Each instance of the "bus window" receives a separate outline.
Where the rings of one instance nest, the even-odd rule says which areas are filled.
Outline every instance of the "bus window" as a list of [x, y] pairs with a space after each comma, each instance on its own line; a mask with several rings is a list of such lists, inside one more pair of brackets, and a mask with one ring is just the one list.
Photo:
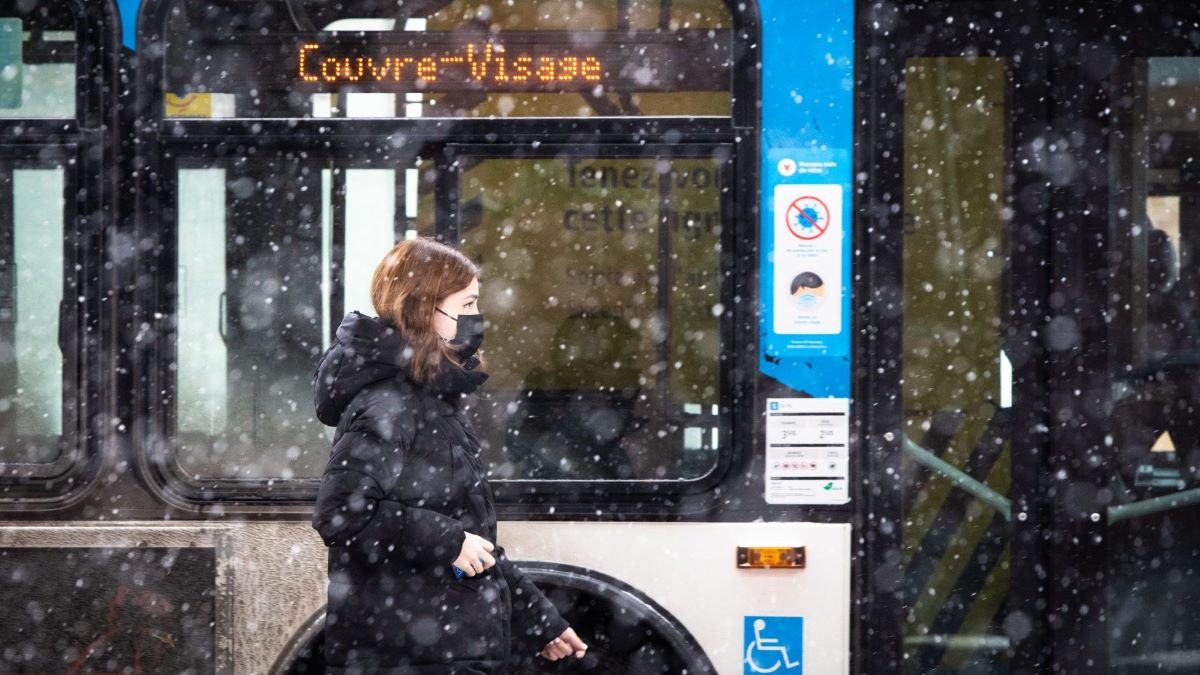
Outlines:
[[723, 181], [726, 153], [716, 150], [706, 157], [673, 157], [666, 153], [635, 156], [569, 154], [531, 158], [460, 156], [458, 227], [464, 250], [484, 266], [480, 304], [490, 324], [486, 349], [489, 405], [475, 412], [491, 418], [478, 424], [501, 478], [553, 480], [695, 479], [714, 467], [719, 444], [721, 272]]
[[344, 313], [354, 309], [373, 315], [369, 294], [370, 273], [381, 254], [399, 240], [415, 234], [415, 209], [420, 202], [419, 191], [420, 163], [382, 160], [389, 168], [282, 157], [218, 162], [187, 161], [177, 172], [177, 283], [176, 392], [177, 470], [190, 480], [241, 478], [312, 478], [321, 475], [329, 450], [318, 439], [311, 409], [313, 363], [331, 342], [332, 334]]
[[180, 118], [260, 117], [548, 117], [731, 116], [732, 19], [724, 0], [692, 0], [658, 3], [600, 0], [580, 9], [572, 3], [486, 3], [475, 0], [439, 4], [416, 14], [404, 7], [383, 9], [376, 3], [262, 2], [253, 14], [234, 0], [180, 3], [167, 21], [165, 78], [162, 103], [164, 116]]
[[59, 309], [63, 296], [64, 175], [62, 167], [44, 166], [22, 167], [11, 162], [0, 162], [0, 397], [0, 463], [53, 463], [62, 453], [59, 441], [63, 428], [63, 358], [58, 339]]
[[[716, 149], [708, 156], [461, 158], [459, 229], [462, 248], [485, 268], [483, 305], [491, 325], [485, 351], [490, 377], [486, 404], [474, 412], [494, 417], [478, 426], [487, 436], [488, 459], [505, 478], [549, 480], [695, 479], [714, 467], [719, 446], [722, 189], [728, 153]], [[408, 161], [409, 169], [279, 158], [197, 163], [189, 160], [178, 172], [176, 392], [177, 471], [188, 480], [244, 478], [311, 478], [321, 475], [328, 451], [314, 439], [310, 406], [312, 362], [329, 344], [337, 320], [351, 309], [373, 314], [367, 286], [379, 253], [403, 238], [432, 233], [431, 162]]]
[[76, 111], [76, 63], [75, 20], [67, 3], [38, 3], [37, 9], [17, 17], [0, 9], [0, 118], [73, 118]]

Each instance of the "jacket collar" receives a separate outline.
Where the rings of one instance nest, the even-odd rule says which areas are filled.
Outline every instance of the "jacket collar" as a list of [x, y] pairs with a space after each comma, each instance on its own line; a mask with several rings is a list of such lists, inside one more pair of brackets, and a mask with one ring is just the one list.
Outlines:
[[409, 376], [410, 352], [407, 342], [397, 327], [377, 317], [370, 317], [353, 310], [345, 318], [337, 330], [333, 343], [323, 357], [314, 377], [314, 401], [319, 420], [333, 427], [355, 395], [366, 386], [381, 379], [400, 378], [431, 393], [439, 413], [452, 415], [465, 395], [475, 391], [489, 376], [478, 368], [480, 361], [472, 355], [460, 366], [444, 358], [432, 379], [426, 383], [418, 383]]

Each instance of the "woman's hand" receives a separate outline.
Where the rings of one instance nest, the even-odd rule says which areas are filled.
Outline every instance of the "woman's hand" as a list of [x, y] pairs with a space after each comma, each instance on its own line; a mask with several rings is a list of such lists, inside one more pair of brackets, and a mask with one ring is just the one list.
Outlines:
[[453, 564], [461, 570], [468, 576], [472, 577], [495, 565], [495, 559], [489, 552], [494, 550], [494, 545], [485, 539], [474, 534], [467, 532], [465, 536], [460, 554]]
[[548, 660], [553, 661], [563, 658], [573, 653], [577, 659], [582, 659], [586, 653], [587, 646], [579, 637], [572, 628], [568, 627], [561, 635], [550, 642], [542, 649], [539, 655]]

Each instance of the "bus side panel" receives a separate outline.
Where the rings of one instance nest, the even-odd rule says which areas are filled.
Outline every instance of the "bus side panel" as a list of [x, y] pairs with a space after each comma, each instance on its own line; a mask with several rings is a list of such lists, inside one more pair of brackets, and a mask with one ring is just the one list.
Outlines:
[[[850, 604], [850, 524], [779, 523], [701, 523], [523, 522], [501, 521], [499, 539], [512, 559], [546, 561], [574, 565], [610, 575], [642, 591], [674, 616], [695, 638], [721, 674], [751, 672], [744, 664], [748, 644], [754, 637], [748, 617], [767, 617], [762, 640], [780, 640], [770, 646], [787, 646], [796, 637], [775, 632], [793, 630], [798, 622], [783, 620], [802, 616], [803, 672], [807, 675], [845, 675], [849, 668]], [[805, 546], [806, 566], [802, 569], [741, 569], [736, 564], [737, 546]], [[758, 664], [766, 669], [777, 652], [771, 652]], [[780, 667], [779, 673], [800, 671]]]

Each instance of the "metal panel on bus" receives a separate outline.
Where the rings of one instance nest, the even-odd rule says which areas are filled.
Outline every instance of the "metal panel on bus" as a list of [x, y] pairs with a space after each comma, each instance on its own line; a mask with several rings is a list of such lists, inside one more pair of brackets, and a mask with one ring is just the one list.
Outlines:
[[[567, 563], [615, 577], [652, 597], [694, 636], [720, 674], [765, 672], [841, 675], [849, 670], [850, 594], [850, 524], [779, 523], [717, 523], [507, 522], [500, 523], [500, 539], [513, 560], [540, 560]], [[735, 564], [738, 546], [805, 546], [806, 567], [790, 569], [741, 569]], [[755, 635], [753, 619], [766, 616], [766, 626]], [[801, 644], [799, 653], [776, 649], [789, 644]], [[802, 634], [794, 634], [802, 622]]]

